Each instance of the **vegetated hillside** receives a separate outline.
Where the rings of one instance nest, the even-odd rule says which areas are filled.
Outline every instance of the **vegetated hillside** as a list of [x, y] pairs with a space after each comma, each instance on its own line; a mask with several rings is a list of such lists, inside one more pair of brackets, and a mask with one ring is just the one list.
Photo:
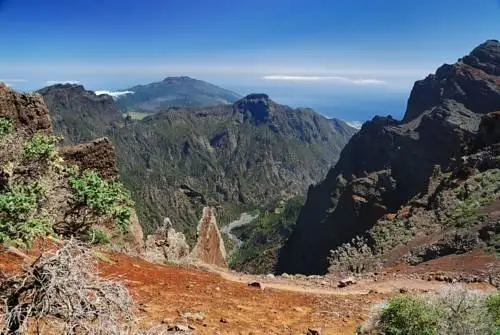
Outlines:
[[163, 81], [131, 87], [123, 91], [134, 92], [117, 98], [117, 105], [120, 110], [124, 112], [145, 112], [150, 113], [166, 109], [169, 107], [205, 107], [233, 103], [242, 97], [236, 93], [206, 82], [184, 76], [180, 77], [167, 77]]
[[29, 245], [34, 237], [52, 235], [66, 237], [71, 236], [97, 243], [115, 243], [122, 246], [138, 247], [142, 242], [142, 232], [135, 218], [130, 194], [117, 179], [117, 171], [113, 146], [105, 139], [96, 140], [90, 143], [56, 148], [58, 138], [53, 135], [52, 127], [47, 108], [41, 96], [37, 94], [20, 94], [0, 83], [0, 243], [11, 243], [19, 245]]
[[90, 91], [86, 91], [83, 86], [70, 84], [59, 84], [44, 88], [38, 91], [43, 97], [46, 103], [50, 108], [50, 116], [55, 129], [58, 135], [63, 135], [65, 139], [72, 143], [79, 143], [97, 138], [106, 134], [108, 130], [116, 124], [123, 121], [123, 115], [116, 107], [112, 97], [108, 95], [97, 95]]
[[230, 258], [231, 262], [230, 267], [238, 271], [255, 274], [262, 273], [273, 273], [278, 259], [278, 253], [279, 251], [293, 231], [301, 209], [305, 201], [304, 195], [299, 195], [287, 200], [283, 200], [268, 205], [260, 209], [255, 214], [255, 219], [250, 223], [233, 229], [232, 233], [242, 241], [241, 245]]
[[[322, 179], [330, 167], [335, 163], [342, 148], [355, 131], [341, 121], [328, 119], [308, 109], [295, 109], [275, 103], [262, 93], [248, 96], [232, 105], [223, 105], [205, 108], [172, 108], [150, 116], [142, 120], [125, 120], [112, 123], [101, 135], [108, 135], [116, 145], [119, 170], [125, 184], [132, 192], [141, 222], [148, 233], [153, 232], [166, 216], [172, 220], [174, 227], [185, 232], [191, 245], [195, 238], [195, 228], [201, 216], [201, 210], [205, 205], [216, 206], [219, 225], [239, 216], [242, 211], [255, 209], [305, 192], [309, 185]], [[90, 94], [81, 88], [77, 91], [60, 86], [54, 86], [42, 92], [56, 121], [71, 118], [81, 110], [92, 110], [96, 101], [92, 99], [85, 100], [87, 106], [74, 109], [63, 102], [75, 95], [84, 96]], [[75, 141], [65, 123], [55, 123], [56, 133], [65, 134], [70, 142]], [[113, 108], [102, 112], [117, 113]], [[53, 98], [62, 95], [67, 98]]]
[[294, 232], [281, 252], [278, 267], [279, 271], [306, 273], [325, 273], [330, 265], [332, 270], [364, 271], [382, 263], [400, 260], [406, 260], [414, 263], [452, 253], [466, 252], [474, 248], [498, 247], [499, 222], [494, 209], [500, 195], [498, 115], [489, 113], [500, 110], [500, 42], [492, 40], [483, 44], [453, 65], [443, 65], [433, 74], [415, 84], [408, 102], [407, 112], [401, 122], [389, 117], [377, 117], [364, 125], [343, 150], [339, 161], [323, 182], [311, 188]]

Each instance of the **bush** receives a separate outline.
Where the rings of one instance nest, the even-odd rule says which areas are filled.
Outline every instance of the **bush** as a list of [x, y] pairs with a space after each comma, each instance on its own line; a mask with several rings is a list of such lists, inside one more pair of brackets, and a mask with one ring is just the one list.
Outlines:
[[0, 282], [0, 299], [3, 303], [0, 307], [0, 334], [30, 334], [33, 329], [38, 335], [47, 333], [68, 335], [81, 334], [91, 334], [112, 335], [129, 334], [132, 308], [132, 300], [128, 291], [123, 284], [103, 279], [97, 275], [94, 256], [91, 250], [73, 239], [62, 243], [57, 251], [53, 253], [44, 254], [32, 264], [23, 268], [23, 272]]
[[41, 188], [38, 184], [24, 185], [18, 185], [14, 184], [9, 191], [0, 194], [0, 243], [10, 242], [14, 242], [18, 244], [29, 245], [34, 238], [38, 236], [45, 236], [52, 233], [51, 225], [48, 221], [42, 218], [34, 218], [38, 205], [38, 199], [42, 193]]
[[494, 293], [489, 295], [480, 291], [471, 290], [460, 286], [454, 286], [437, 293], [418, 296], [407, 295], [394, 297], [388, 303], [374, 310], [369, 319], [357, 329], [357, 334], [375, 334], [396, 335], [411, 334], [462, 335], [500, 335], [500, 293]]
[[23, 151], [26, 156], [30, 158], [55, 158], [57, 154], [56, 149], [56, 143], [60, 141], [60, 137], [53, 136], [40, 133], [36, 133], [34, 136], [26, 141], [23, 146]]
[[26, 219], [28, 215], [36, 209], [38, 198], [41, 193], [41, 188], [38, 184], [24, 185], [20, 185], [14, 184], [9, 191], [0, 194], [0, 211], [6, 219], [15, 220], [22, 220]]
[[108, 180], [102, 179], [98, 173], [94, 171], [85, 171], [80, 175], [75, 174], [69, 177], [68, 181], [74, 192], [74, 200], [76, 205], [85, 205], [100, 215], [108, 215], [114, 219], [119, 230], [123, 232], [127, 231], [131, 219], [133, 202], [132, 202], [130, 194], [123, 185], [123, 184], [115, 180]]
[[0, 117], [0, 136], [2, 136], [10, 134], [13, 130], [13, 124], [12, 120], [8, 118]]
[[103, 231], [99, 229], [95, 228], [91, 228], [89, 232], [89, 235], [90, 243], [100, 245], [110, 244], [110, 239], [107, 234]]
[[34, 238], [39, 237], [47, 236], [53, 233], [50, 223], [44, 219], [34, 219], [23, 221], [9, 221], [0, 219], [0, 243], [14, 243], [21, 246], [30, 246]]
[[493, 320], [494, 320], [497, 334], [499, 334], [500, 332], [500, 293], [496, 292], [496, 293], [491, 294], [486, 300], [485, 304], [488, 311]]
[[406, 296], [399, 296], [392, 299], [389, 303], [382, 311], [380, 319], [381, 328], [384, 333], [388, 335], [437, 335], [438, 324], [440, 316], [438, 310], [434, 308], [418, 297]]
[[429, 298], [429, 303], [437, 307], [441, 312], [441, 316], [439, 324], [439, 334], [482, 335], [495, 334], [495, 316], [488, 310], [486, 302], [489, 299], [487, 294], [483, 292], [469, 289], [459, 286], [445, 289], [437, 294], [437, 296]]

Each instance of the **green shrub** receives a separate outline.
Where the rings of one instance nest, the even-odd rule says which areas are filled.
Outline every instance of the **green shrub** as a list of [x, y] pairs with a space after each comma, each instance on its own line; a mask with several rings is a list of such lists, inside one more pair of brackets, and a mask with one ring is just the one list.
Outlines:
[[382, 310], [380, 320], [382, 331], [387, 335], [438, 335], [439, 314], [438, 310], [429, 305], [423, 300], [417, 297], [409, 296], [397, 296], [390, 300], [389, 304]]
[[0, 243], [13, 242], [20, 244], [29, 245], [34, 237], [39, 236], [45, 236], [52, 233], [51, 226], [47, 220], [33, 217], [37, 210], [38, 204], [38, 200], [42, 192], [42, 188], [38, 184], [24, 185], [20, 185], [14, 184], [9, 190], [0, 194]]
[[430, 293], [418, 296], [398, 296], [393, 298], [385, 305], [376, 309], [365, 323], [358, 328], [356, 334], [414, 335], [421, 334], [428, 334], [451, 335], [457, 334], [478, 335], [500, 335], [500, 294], [497, 292], [489, 295], [481, 291], [471, 290], [461, 286], [451, 286], [443, 289], [436, 293]]
[[30, 158], [53, 158], [57, 155], [56, 148], [56, 143], [60, 141], [60, 137], [53, 136], [40, 133], [36, 133], [34, 136], [26, 141], [23, 146], [23, 151], [26, 156]]
[[80, 175], [71, 175], [68, 180], [70, 185], [74, 191], [74, 200], [76, 204], [86, 205], [100, 215], [109, 215], [115, 220], [117, 227], [120, 231], [127, 231], [131, 219], [133, 202], [132, 202], [130, 194], [123, 185], [123, 184], [115, 180], [108, 180], [102, 179], [98, 173], [94, 171], [85, 171]]
[[48, 220], [44, 219], [33, 219], [25, 221], [17, 221], [19, 222], [12, 221], [0, 220], [0, 243], [14, 243], [23, 246], [30, 246], [35, 237], [41, 237], [51, 235], [53, 234], [52, 228]]
[[495, 322], [496, 332], [500, 334], [500, 293], [496, 292], [488, 296], [485, 303], [488, 311], [492, 317]]
[[89, 231], [89, 235], [90, 241], [92, 244], [103, 245], [108, 244], [110, 243], [110, 239], [106, 233], [100, 229], [95, 228], [91, 228]]
[[0, 117], [0, 136], [2, 136], [10, 134], [13, 130], [13, 124], [12, 120], [8, 118]]
[[38, 184], [24, 185], [19, 185], [15, 184], [7, 191], [0, 194], [0, 213], [3, 213], [6, 217], [6, 219], [15, 220], [25, 220], [32, 211], [36, 210], [38, 198], [41, 193], [41, 188]]

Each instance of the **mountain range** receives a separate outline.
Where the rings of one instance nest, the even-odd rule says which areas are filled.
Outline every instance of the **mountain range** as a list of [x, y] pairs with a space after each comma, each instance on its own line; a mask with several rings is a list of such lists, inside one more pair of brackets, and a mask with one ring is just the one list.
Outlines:
[[167, 217], [173, 222], [173, 226], [185, 234], [189, 243], [193, 244], [196, 238], [196, 229], [203, 207], [208, 205], [215, 208], [219, 224], [223, 225], [239, 217], [242, 212], [254, 210], [299, 195], [303, 195], [309, 186], [322, 180], [329, 168], [335, 164], [343, 147], [356, 130], [339, 120], [326, 118], [309, 109], [295, 109], [275, 103], [266, 94], [251, 94], [230, 105], [221, 105], [209, 107], [172, 107], [139, 120], [123, 117], [111, 96], [98, 95], [78, 85], [56, 85], [39, 90], [48, 106], [56, 133], [64, 136], [66, 143], [76, 143], [100, 136], [108, 136], [116, 148], [118, 165], [122, 181], [132, 193], [140, 221], [146, 233], [153, 233]]

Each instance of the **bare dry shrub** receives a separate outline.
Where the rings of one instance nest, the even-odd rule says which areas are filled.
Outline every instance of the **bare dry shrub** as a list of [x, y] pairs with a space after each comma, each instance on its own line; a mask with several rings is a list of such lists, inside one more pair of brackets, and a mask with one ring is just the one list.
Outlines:
[[20, 274], [3, 280], [0, 284], [0, 300], [4, 303], [0, 310], [3, 316], [1, 334], [27, 334], [29, 329], [38, 334], [51, 333], [69, 335], [86, 334], [119, 335], [128, 333], [131, 317], [132, 301], [127, 290], [122, 284], [100, 278], [96, 273], [95, 262], [91, 249], [77, 241], [73, 239], [61, 243], [60, 248], [53, 253], [41, 255], [33, 264], [26, 266]]

